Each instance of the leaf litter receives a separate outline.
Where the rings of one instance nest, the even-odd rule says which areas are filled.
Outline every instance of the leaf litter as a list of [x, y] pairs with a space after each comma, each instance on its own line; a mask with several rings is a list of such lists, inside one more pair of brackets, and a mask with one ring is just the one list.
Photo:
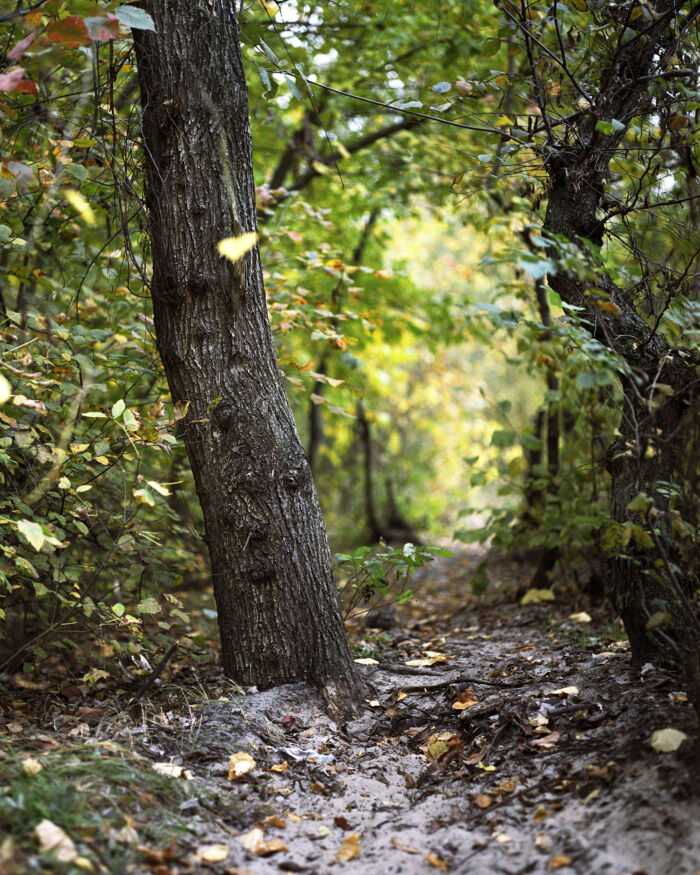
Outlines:
[[[224, 681], [216, 665], [175, 669], [167, 690], [183, 691], [194, 674], [198, 697], [168, 699], [166, 687], [137, 709], [107, 709], [86, 688], [63, 698], [60, 712], [49, 713], [50, 690], [20, 683], [2, 721], [1, 767], [16, 751], [16, 770], [25, 782], [46, 780], [65, 751], [89, 750], [133, 769], [134, 787], [120, 825], [71, 827], [57, 815], [35, 822], [33, 835], [4, 841], [0, 849], [2, 872], [20, 872], [32, 849], [60, 869], [70, 860], [86, 871], [123, 872], [123, 853], [131, 854], [128, 871], [136, 873], [269, 873], [282, 871], [367, 873], [468, 872], [472, 875], [553, 871], [618, 875], [696, 872], [700, 858], [700, 807], [691, 776], [692, 741], [697, 733], [686, 697], [673, 676], [648, 666], [639, 678], [629, 671], [629, 654], [612, 619], [601, 609], [544, 598], [519, 603], [514, 595], [527, 570], [491, 556], [489, 576], [503, 582], [484, 599], [465, 595], [467, 584], [484, 555], [469, 547], [420, 571], [414, 601], [398, 610], [399, 623], [379, 660], [360, 665], [370, 693], [357, 717], [339, 725], [328, 716], [318, 692], [301, 683], [262, 692], [239, 689]], [[30, 718], [32, 702], [41, 699], [49, 719]], [[0, 789], [0, 827], [5, 815]], [[101, 717], [85, 721], [95, 709]]]

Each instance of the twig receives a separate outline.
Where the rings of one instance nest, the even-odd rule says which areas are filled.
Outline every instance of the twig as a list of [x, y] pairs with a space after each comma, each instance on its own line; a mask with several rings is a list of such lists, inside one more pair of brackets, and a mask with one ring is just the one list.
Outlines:
[[178, 647], [178, 642], [174, 642], [159, 663], [143, 683], [134, 697], [129, 700], [127, 707], [135, 704], [140, 701], [145, 694], [159, 677], [162, 673], [170, 659], [174, 654]]

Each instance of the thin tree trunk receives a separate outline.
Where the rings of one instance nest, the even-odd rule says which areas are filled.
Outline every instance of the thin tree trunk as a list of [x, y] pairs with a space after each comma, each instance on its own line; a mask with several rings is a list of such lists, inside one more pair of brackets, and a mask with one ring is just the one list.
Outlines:
[[326, 533], [306, 456], [300, 443], [279, 370], [267, 313], [258, 247], [232, 265], [216, 253], [218, 240], [256, 230], [255, 200], [247, 93], [234, 0], [144, 0], [143, 6], [152, 16], [158, 32], [134, 31], [141, 89], [150, 242], [153, 266], [152, 294], [157, 344], [174, 402], [190, 403], [181, 425], [206, 526], [226, 676], [263, 687], [300, 680], [335, 681], [346, 689], [354, 684], [355, 674], [344, 633]]

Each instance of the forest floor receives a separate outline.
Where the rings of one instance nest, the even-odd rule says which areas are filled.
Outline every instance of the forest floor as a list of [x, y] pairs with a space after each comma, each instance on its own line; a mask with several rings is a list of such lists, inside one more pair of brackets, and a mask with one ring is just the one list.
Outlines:
[[[56, 690], [19, 674], [0, 696], [0, 870], [7, 875], [29, 872], [200, 873], [345, 872], [349, 873], [543, 873], [621, 875], [695, 875], [700, 872], [700, 796], [691, 776], [692, 742], [698, 730], [678, 678], [647, 665], [639, 678], [630, 672], [628, 644], [606, 605], [595, 607], [560, 588], [554, 601], [521, 605], [514, 591], [531, 570], [522, 564], [487, 556], [491, 587], [481, 599], [469, 594], [469, 583], [484, 558], [483, 550], [460, 548], [451, 559], [440, 559], [420, 571], [413, 583], [415, 600], [397, 610], [395, 624], [383, 631], [355, 627], [352, 639], [361, 666], [369, 691], [360, 716], [340, 726], [332, 721], [315, 691], [299, 683], [262, 692], [238, 689], [224, 680], [214, 661], [195, 667], [174, 663], [146, 700], [134, 706], [76, 681]], [[670, 727], [690, 737], [676, 752], [658, 753], [649, 742], [654, 731]]]

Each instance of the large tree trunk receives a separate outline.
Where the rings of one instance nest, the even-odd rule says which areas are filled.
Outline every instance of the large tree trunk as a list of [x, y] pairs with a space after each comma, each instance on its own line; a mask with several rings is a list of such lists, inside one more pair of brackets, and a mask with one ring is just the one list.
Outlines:
[[[619, 438], [609, 450], [606, 463], [612, 479], [611, 517], [619, 523], [638, 524], [644, 520], [628, 506], [637, 492], [646, 492], [662, 516], [669, 508], [669, 499], [660, 481], [678, 482], [683, 455], [678, 436], [693, 405], [697, 378], [693, 355], [675, 349], [639, 315], [630, 292], [616, 285], [600, 268], [595, 282], [582, 282], [569, 273], [549, 273], [548, 282], [567, 304], [574, 306], [582, 322], [595, 338], [615, 351], [626, 364], [621, 382], [624, 398]], [[622, 36], [607, 65], [602, 64], [595, 110], [577, 121], [573, 148], [559, 150], [548, 164], [550, 187], [544, 227], [550, 234], [602, 243], [604, 226], [597, 216], [605, 193], [610, 164], [632, 119], [649, 104], [646, 90], [654, 75], [663, 75], [676, 39], [675, 17], [683, 6], [680, 0], [658, 0], [655, 21], [644, 30], [645, 40], [632, 40], [623, 44]], [[660, 663], [684, 660], [690, 674], [690, 654], [697, 660], [699, 641], [693, 575], [674, 574], [675, 580], [659, 570], [664, 563], [672, 567], [677, 560], [670, 535], [664, 535], [663, 525], [647, 521], [647, 528], [658, 531], [656, 543], [643, 548], [633, 544], [610, 566], [610, 591], [629, 636], [634, 662], [639, 665], [648, 660]], [[665, 605], [672, 617], [670, 630], [650, 633], [647, 624], [651, 615]], [[595, 118], [618, 121], [617, 131], [603, 136], [595, 128]], [[590, 289], [593, 284], [605, 292], [607, 309], [600, 309]], [[663, 383], [666, 399], [655, 389]]]
[[345, 638], [326, 533], [309, 468], [283, 386], [268, 320], [258, 247], [233, 265], [217, 253], [217, 241], [256, 229], [255, 200], [247, 94], [234, 0], [144, 0], [143, 6], [153, 17], [157, 32], [135, 31], [143, 110], [143, 133], [153, 277], [151, 286], [157, 343], [174, 403], [189, 404], [182, 431], [205, 520], [226, 676], [239, 682], [266, 687], [299, 680], [336, 681], [345, 686], [354, 684], [354, 668]]

